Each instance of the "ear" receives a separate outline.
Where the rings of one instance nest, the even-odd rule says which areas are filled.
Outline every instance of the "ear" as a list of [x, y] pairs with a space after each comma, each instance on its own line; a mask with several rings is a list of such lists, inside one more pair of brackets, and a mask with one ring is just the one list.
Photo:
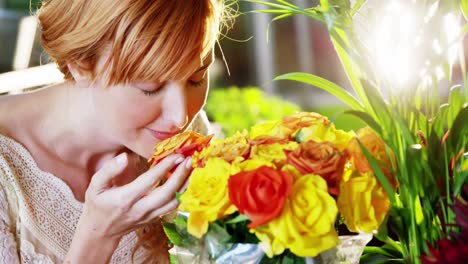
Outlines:
[[91, 75], [88, 70], [84, 68], [82, 63], [68, 63], [67, 66], [76, 83], [81, 86], [89, 86], [91, 83]]

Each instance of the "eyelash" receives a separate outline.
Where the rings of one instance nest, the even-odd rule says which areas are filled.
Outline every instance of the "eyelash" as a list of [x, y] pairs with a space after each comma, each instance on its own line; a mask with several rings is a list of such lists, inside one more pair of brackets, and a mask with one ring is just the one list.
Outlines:
[[144, 95], [149, 96], [153, 96], [159, 93], [161, 89], [158, 89], [154, 91], [140, 90], [142, 91]]
[[200, 87], [205, 82], [205, 78], [201, 79], [201, 80], [196, 82], [194, 81], [189, 81], [190, 85], [194, 86], [195, 87]]
[[[160, 91], [162, 89], [158, 89], [154, 91], [149, 91], [141, 89], [144, 95], [149, 96], [153, 96], [157, 95]], [[204, 78], [199, 81], [189, 81], [189, 83], [191, 86], [198, 87], [202, 86], [205, 81], [205, 78]]]

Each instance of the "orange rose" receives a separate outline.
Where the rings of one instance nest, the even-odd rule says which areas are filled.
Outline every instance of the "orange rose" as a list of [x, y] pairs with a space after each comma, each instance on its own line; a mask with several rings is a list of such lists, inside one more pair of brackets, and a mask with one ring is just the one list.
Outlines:
[[346, 163], [348, 154], [342, 153], [337, 149], [335, 145], [329, 142], [317, 142], [310, 140], [309, 141], [301, 143], [297, 149], [293, 151], [285, 151], [287, 158], [287, 162], [296, 168], [303, 174], [315, 174], [319, 175], [326, 180], [330, 194], [334, 195], [338, 195], [339, 191], [339, 183], [342, 177], [345, 163]]
[[[357, 171], [363, 174], [368, 172], [372, 172], [372, 169], [360, 147], [358, 139], [370, 153], [379, 163], [382, 170], [387, 177], [390, 183], [394, 186], [396, 186], [395, 180], [390, 171], [391, 167], [391, 161], [388, 154], [387, 154], [385, 142], [369, 127], [361, 128], [357, 133], [357, 139], [355, 138], [350, 141], [346, 149], [350, 154], [351, 160]], [[393, 153], [390, 154], [393, 156]]]
[[185, 156], [190, 156], [196, 151], [200, 151], [208, 145], [213, 135], [205, 136], [192, 131], [186, 131], [172, 137], [157, 143], [154, 149], [155, 150], [153, 156], [148, 160], [153, 166], [158, 163], [163, 159], [171, 154], [176, 153], [182, 154]]
[[255, 170], [249, 171], [242, 171], [230, 177], [228, 182], [229, 196], [230, 200], [238, 209], [240, 213], [245, 215], [252, 221], [247, 227], [253, 228], [267, 223], [281, 214], [285, 201], [290, 193], [293, 182], [293, 177], [288, 172], [276, 170], [266, 166], [261, 166]]

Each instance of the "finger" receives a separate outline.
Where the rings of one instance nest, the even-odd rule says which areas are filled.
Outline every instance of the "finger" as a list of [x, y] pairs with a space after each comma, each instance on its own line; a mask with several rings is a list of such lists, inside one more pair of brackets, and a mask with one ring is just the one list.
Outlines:
[[160, 181], [169, 171], [179, 164], [184, 160], [182, 155], [171, 155], [164, 159], [159, 163], [155, 166], [143, 174], [138, 177], [133, 181], [126, 185], [122, 187], [129, 200], [133, 202], [139, 199], [144, 195], [151, 191], [154, 187], [156, 183]]
[[184, 183], [184, 185], [180, 188], [178, 192], [181, 193], [185, 192], [185, 191], [187, 188], [189, 184], [189, 178], [187, 178]]
[[113, 179], [113, 178], [122, 173], [128, 164], [128, 157], [126, 153], [122, 153], [110, 160], [111, 161], [106, 162], [104, 166], [94, 174], [91, 180], [90, 185], [91, 188], [98, 191], [102, 190], [109, 186]]
[[159, 192], [168, 193], [173, 193], [175, 196], [175, 192], [180, 191], [183, 186], [186, 182], [188, 178], [188, 176], [192, 168], [191, 165], [191, 161], [192, 161], [191, 157], [187, 157], [185, 161], [180, 165], [178, 167], [174, 173], [172, 174], [171, 178], [166, 181], [163, 185], [159, 187]]
[[156, 218], [167, 214], [177, 209], [179, 203], [178, 202], [175, 198], [171, 200], [163, 206], [152, 211], [142, 219], [141, 223], [147, 223], [152, 221]]
[[146, 196], [142, 198], [137, 202], [135, 203], [134, 208], [138, 211], [142, 212], [146, 212], [151, 211], [163, 206], [175, 197], [176, 191], [180, 190], [186, 179], [191, 169], [191, 159], [189, 156], [184, 162], [180, 164], [168, 180], [161, 186], [153, 190]]

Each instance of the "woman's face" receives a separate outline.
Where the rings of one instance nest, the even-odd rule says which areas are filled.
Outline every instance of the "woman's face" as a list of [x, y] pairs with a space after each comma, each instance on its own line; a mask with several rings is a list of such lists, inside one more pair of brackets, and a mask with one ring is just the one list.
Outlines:
[[[146, 158], [151, 157], [155, 143], [161, 141], [186, 129], [196, 115], [202, 108], [205, 102], [208, 89], [208, 68], [213, 62], [213, 53], [204, 60], [203, 65], [186, 80], [171, 80], [164, 83], [142, 82], [135, 82], [107, 87], [98, 84], [90, 89], [93, 111], [93, 118], [96, 122], [101, 135], [114, 144], [124, 146], [137, 154]], [[99, 78], [96, 83], [100, 83]]]

